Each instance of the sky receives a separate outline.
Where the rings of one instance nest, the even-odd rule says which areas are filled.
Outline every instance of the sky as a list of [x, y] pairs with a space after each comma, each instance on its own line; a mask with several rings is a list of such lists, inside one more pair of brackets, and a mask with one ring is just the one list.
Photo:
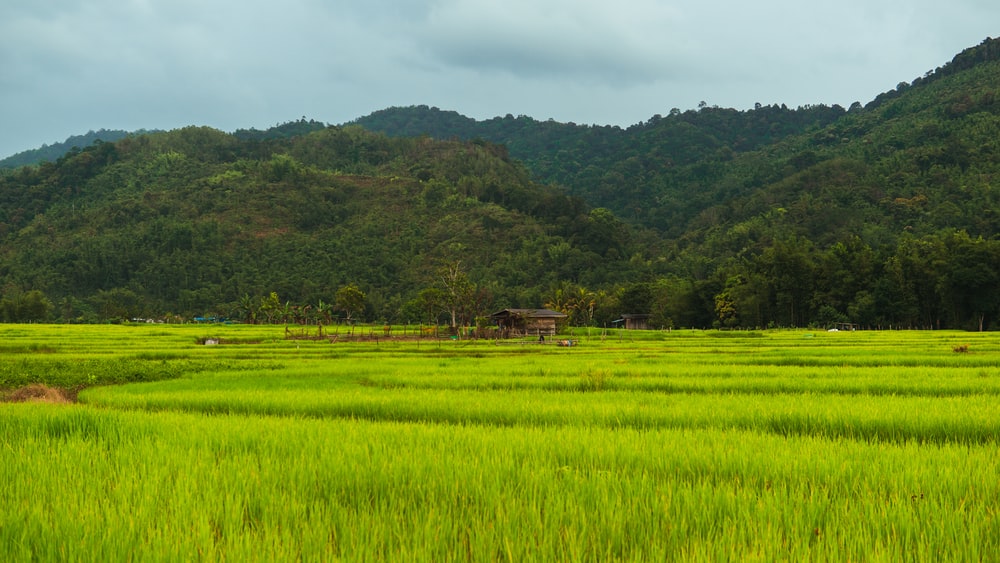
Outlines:
[[0, 158], [97, 129], [168, 129], [201, 124], [227, 131], [243, 128], [263, 129], [303, 117], [338, 125], [391, 106], [429, 105], [479, 119], [509, 114], [574, 123], [629, 126], [674, 109], [694, 109], [701, 103], [744, 110], [757, 103], [789, 105], [865, 103], [948, 62], [957, 52], [1000, 34], [1000, 3], [995, 0], [714, 0], [240, 0], [6, 0], [0, 4]]

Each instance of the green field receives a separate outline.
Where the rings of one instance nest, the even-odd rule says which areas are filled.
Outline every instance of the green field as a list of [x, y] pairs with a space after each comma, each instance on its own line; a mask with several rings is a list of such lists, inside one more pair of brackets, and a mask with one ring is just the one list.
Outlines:
[[32, 382], [68, 390], [76, 404], [50, 400], [0, 403], [0, 561], [176, 560], [233, 561], [404, 560], [547, 561], [786, 560], [991, 561], [1000, 559], [1000, 335], [947, 332], [580, 332], [573, 347], [523, 342], [370, 339], [365, 342], [286, 340], [284, 326], [78, 326], [0, 325], [0, 387], [9, 398]]

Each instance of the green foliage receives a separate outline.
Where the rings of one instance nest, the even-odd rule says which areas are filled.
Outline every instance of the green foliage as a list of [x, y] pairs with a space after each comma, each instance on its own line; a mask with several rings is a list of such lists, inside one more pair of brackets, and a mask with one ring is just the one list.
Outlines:
[[[1000, 323], [1000, 305], [988, 290], [1000, 277], [995, 241], [1000, 233], [1000, 207], [991, 178], [1000, 177], [1000, 65], [996, 40], [987, 40], [938, 69], [862, 106], [763, 106], [743, 111], [708, 106], [656, 117], [628, 128], [585, 126], [507, 116], [479, 122], [431, 107], [392, 108], [338, 128], [303, 119], [264, 132], [249, 130], [230, 135], [201, 126], [130, 137], [71, 151], [54, 162], [0, 173], [0, 275], [9, 320], [22, 319], [11, 299], [35, 290], [56, 306], [33, 318], [76, 322], [166, 316], [234, 317], [251, 323], [284, 318], [316, 323], [318, 304], [334, 302], [337, 289], [352, 282], [368, 292], [363, 318], [391, 321], [408, 317], [471, 324], [491, 306], [539, 307], [562, 287], [571, 325], [601, 325], [621, 316], [623, 290], [637, 284], [649, 284], [648, 310], [655, 327], [805, 327], [847, 321], [869, 327], [991, 329]], [[447, 298], [420, 293], [441, 283], [438, 265], [460, 263], [470, 291], [444, 288]], [[243, 301], [275, 292], [284, 299], [268, 316]], [[567, 297], [575, 290], [611, 297], [583, 308]]]
[[[1000, 210], [988, 179], [1000, 174], [996, 130], [1000, 119], [998, 41], [990, 39], [957, 55], [951, 62], [863, 106], [854, 103], [851, 108], [762, 106], [743, 112], [703, 105], [696, 111], [674, 111], [626, 129], [577, 126], [510, 116], [480, 122], [425, 106], [383, 110], [356, 121], [366, 127], [396, 135], [429, 135], [439, 138], [480, 138], [502, 143], [539, 178], [566, 185], [593, 205], [607, 208], [634, 227], [624, 233], [599, 218], [599, 208], [573, 230], [574, 248], [552, 246], [549, 259], [565, 281], [581, 282], [579, 270], [561, 267], [580, 248], [608, 261], [621, 257], [622, 241], [640, 242], [641, 253], [628, 257], [631, 266], [647, 260], [652, 269], [629, 269], [634, 276], [686, 279], [682, 299], [656, 296], [666, 309], [653, 312], [663, 323], [683, 318], [686, 326], [709, 326], [717, 319], [716, 297], [732, 326], [803, 326], [845, 318], [868, 326], [995, 327], [1000, 307], [984, 296], [992, 293], [974, 288], [996, 277], [998, 265], [987, 248], [1000, 231]], [[920, 247], [962, 246], [957, 256], [913, 255], [915, 239]], [[947, 243], [954, 235], [982, 242]], [[976, 263], [958, 267], [959, 255]], [[948, 289], [953, 282], [961, 285], [967, 293]], [[655, 229], [655, 236], [635, 226]], [[606, 278], [593, 285], [608, 287]]]
[[522, 286], [553, 280], [544, 260], [545, 247], [566, 242], [585, 220], [580, 202], [572, 202], [557, 190], [531, 183], [525, 171], [503, 157], [503, 150], [483, 144], [391, 139], [347, 127], [322, 129], [304, 136], [247, 141], [205, 128], [189, 128], [98, 145], [67, 156], [57, 164], [19, 170], [0, 177], [0, 234], [7, 243], [0, 255], [0, 281], [13, 288], [41, 291], [49, 299], [67, 305], [54, 311], [62, 320], [116, 320], [179, 313], [185, 316], [233, 316], [253, 323], [275, 318], [256, 314], [243, 297], [279, 294], [294, 308], [334, 300], [335, 289], [349, 282], [377, 289], [378, 298], [363, 313], [372, 318], [397, 319], [403, 304], [439, 278], [424, 264], [476, 259], [466, 275], [484, 288], [495, 287], [512, 302]]
[[11, 169], [23, 166], [37, 165], [43, 162], [55, 162], [66, 155], [77, 153], [82, 149], [100, 143], [112, 143], [133, 134], [142, 134], [146, 131], [140, 131], [135, 133], [119, 130], [107, 130], [101, 129], [97, 131], [90, 131], [83, 135], [77, 135], [67, 138], [65, 142], [48, 145], [44, 145], [40, 148], [26, 151], [4, 158], [0, 162], [0, 169]]
[[0, 301], [0, 317], [5, 322], [17, 323], [38, 322], [48, 321], [54, 307], [52, 303], [40, 290], [31, 290], [24, 293], [16, 293], [4, 296]]
[[538, 121], [526, 116], [496, 118], [480, 122], [435, 108], [417, 107], [385, 109], [354, 121], [366, 128], [396, 136], [411, 137], [425, 135], [440, 139], [483, 139], [506, 146], [513, 157], [522, 160], [535, 175], [543, 181], [569, 187], [572, 193], [595, 206], [608, 208], [621, 217], [676, 233], [708, 202], [704, 195], [723, 168], [722, 164], [739, 154], [755, 150], [812, 128], [828, 125], [846, 113], [840, 107], [812, 106], [791, 110], [783, 106], [760, 106], [747, 112], [706, 106], [697, 111], [673, 112], [667, 117], [655, 116], [648, 121], [625, 129]]
[[349, 284], [338, 289], [335, 296], [335, 300], [336, 306], [345, 312], [347, 321], [352, 321], [354, 313], [362, 313], [365, 307], [365, 301], [366, 297], [365, 293], [354, 284]]
[[312, 132], [322, 130], [328, 126], [314, 120], [308, 120], [303, 116], [300, 120], [279, 124], [263, 131], [252, 128], [250, 129], [238, 129], [234, 132], [234, 136], [242, 140], [263, 141], [267, 140], [284, 139], [308, 134]]

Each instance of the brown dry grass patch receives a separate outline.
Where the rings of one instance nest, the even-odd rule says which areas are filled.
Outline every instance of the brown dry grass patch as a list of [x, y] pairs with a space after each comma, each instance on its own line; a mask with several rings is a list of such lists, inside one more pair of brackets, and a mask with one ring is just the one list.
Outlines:
[[77, 398], [78, 390], [50, 387], [43, 384], [32, 384], [0, 394], [0, 399], [4, 402], [18, 403], [23, 402], [43, 402], [57, 404], [66, 404], [76, 402]]

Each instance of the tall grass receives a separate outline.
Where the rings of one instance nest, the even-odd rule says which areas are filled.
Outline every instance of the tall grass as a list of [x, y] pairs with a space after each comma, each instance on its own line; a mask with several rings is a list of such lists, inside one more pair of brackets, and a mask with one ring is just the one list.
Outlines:
[[989, 395], [938, 397], [846, 396], [802, 393], [782, 394], [654, 394], [641, 392], [559, 393], [517, 390], [498, 393], [458, 390], [367, 389], [326, 382], [307, 387], [301, 382], [281, 388], [254, 385], [252, 381], [234, 378], [224, 385], [208, 386], [202, 381], [163, 382], [122, 390], [103, 388], [85, 392], [80, 399], [93, 406], [150, 410], [172, 410], [201, 413], [359, 419], [363, 420], [494, 426], [591, 426], [640, 429], [681, 428], [744, 429], [788, 435], [812, 435], [878, 441], [917, 441], [939, 443], [991, 443], [1000, 440], [1000, 419], [996, 415], [997, 397]]
[[[0, 404], [0, 560], [64, 560], [535, 560], [992, 560], [1000, 551], [998, 474], [1000, 347], [993, 335], [947, 333], [673, 332], [578, 334], [580, 345], [566, 349], [534, 342], [416, 341], [341, 342], [284, 340], [282, 327], [200, 326], [64, 327], [0, 326], [0, 388], [31, 382], [84, 387], [77, 405]], [[209, 336], [224, 343], [206, 347]]]
[[27, 405], [8, 409], [0, 422], [4, 445], [0, 459], [0, 502], [5, 508], [0, 538], [6, 560], [54, 559], [123, 560], [138, 558], [270, 560], [365, 559], [479, 560], [708, 559], [936, 559], [944, 554], [977, 560], [998, 552], [994, 513], [1000, 488], [995, 447], [874, 443], [809, 436], [787, 438], [761, 432], [712, 429], [636, 429], [569, 426], [514, 428], [284, 418], [220, 417]]

